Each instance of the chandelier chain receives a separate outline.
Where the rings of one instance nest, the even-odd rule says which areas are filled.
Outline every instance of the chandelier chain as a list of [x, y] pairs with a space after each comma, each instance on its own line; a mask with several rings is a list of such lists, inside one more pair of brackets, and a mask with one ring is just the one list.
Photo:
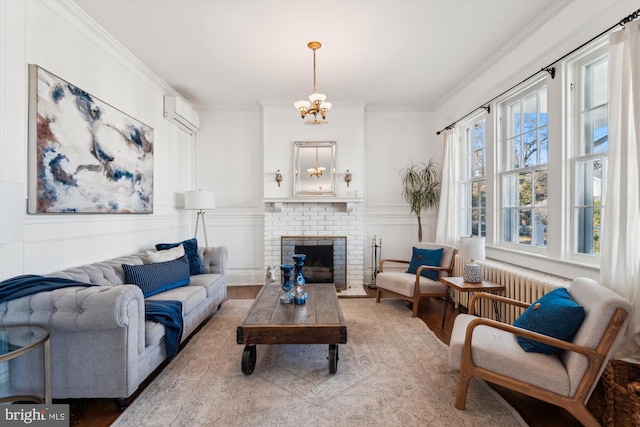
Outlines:
[[317, 93], [316, 86], [316, 50], [314, 47], [313, 52], [313, 93]]

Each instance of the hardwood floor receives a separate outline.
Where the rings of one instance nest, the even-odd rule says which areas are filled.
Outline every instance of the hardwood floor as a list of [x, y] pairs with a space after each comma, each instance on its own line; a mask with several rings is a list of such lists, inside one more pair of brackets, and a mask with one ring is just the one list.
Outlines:
[[[557, 407], [497, 386], [492, 386], [503, 398], [517, 410], [528, 424], [534, 427], [566, 427], [581, 426], [581, 424], [565, 411]], [[71, 425], [78, 427], [108, 427], [118, 416], [115, 402], [110, 399], [75, 399], [71, 400], [54, 400], [54, 403], [70, 403]], [[430, 298], [420, 302], [419, 316], [441, 341], [448, 345], [457, 310], [450, 307], [447, 313], [444, 329], [441, 326], [444, 300]], [[228, 291], [228, 299], [253, 299], [262, 286], [229, 286]], [[140, 390], [150, 383], [157, 374], [164, 366], [163, 364], [143, 385]], [[375, 296], [375, 290], [366, 288], [369, 297]], [[136, 394], [129, 399], [129, 404], [138, 396]], [[408, 314], [410, 314], [410, 303], [408, 303]]]

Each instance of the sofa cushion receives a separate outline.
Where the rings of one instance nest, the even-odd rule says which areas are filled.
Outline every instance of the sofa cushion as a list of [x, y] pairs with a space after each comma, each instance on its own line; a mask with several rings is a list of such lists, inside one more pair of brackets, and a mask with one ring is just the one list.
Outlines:
[[[407, 273], [415, 274], [418, 268], [423, 265], [434, 266], [440, 266], [440, 264], [444, 248], [434, 249], [421, 249], [414, 246], [411, 260], [408, 268]], [[438, 281], [438, 271], [423, 269], [421, 275], [435, 281]]]
[[206, 289], [201, 286], [182, 286], [184, 287], [175, 288], [149, 297], [148, 300], [154, 300], [158, 301], [163, 300], [171, 300], [180, 301], [182, 304], [182, 309], [183, 317], [187, 317], [193, 310], [199, 307], [202, 303], [206, 301], [207, 295]]
[[162, 250], [149, 250], [144, 252], [142, 256], [143, 261], [147, 264], [154, 263], [171, 261], [180, 258], [185, 255], [185, 250], [183, 245], [179, 245], [173, 248]]
[[[574, 337], [585, 317], [585, 311], [583, 307], [575, 302], [568, 293], [566, 288], [557, 288], [543, 296], [530, 305], [514, 323], [514, 326], [570, 342]], [[556, 347], [533, 340], [518, 336], [518, 342], [523, 349], [528, 352], [536, 352], [548, 354], [559, 354], [562, 350]]]
[[186, 254], [184, 256], [176, 260], [151, 264], [137, 265], [122, 264], [122, 268], [124, 269], [127, 283], [131, 283], [140, 287], [145, 298], [170, 289], [187, 285], [190, 281], [189, 268], [189, 264]]
[[164, 250], [173, 248], [183, 244], [185, 251], [186, 255], [189, 261], [190, 273], [192, 275], [197, 275], [202, 273], [202, 265], [200, 255], [198, 249], [198, 243], [196, 237], [176, 243], [160, 243], [155, 245], [157, 250]]
[[200, 286], [205, 288], [208, 298], [214, 295], [219, 292], [220, 284], [224, 282], [224, 276], [220, 274], [216, 274], [212, 273], [210, 274], [205, 273], [196, 276], [192, 276], [189, 286]]

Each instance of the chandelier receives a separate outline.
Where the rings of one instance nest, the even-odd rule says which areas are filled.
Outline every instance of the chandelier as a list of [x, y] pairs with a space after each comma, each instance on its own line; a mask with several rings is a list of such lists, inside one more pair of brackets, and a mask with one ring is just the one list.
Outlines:
[[[326, 112], [331, 108], [331, 103], [325, 101], [327, 97], [323, 94], [317, 93], [316, 88], [316, 50], [321, 47], [321, 43], [317, 41], [310, 41], [307, 46], [313, 50], [313, 93], [309, 97], [309, 101], [301, 100], [294, 103], [295, 108], [299, 110], [303, 119], [304, 119], [307, 114], [313, 114], [314, 120], [305, 122], [308, 124], [326, 124]], [[323, 120], [318, 120], [317, 115], [320, 114]]]
[[318, 158], [318, 145], [315, 146], [316, 151], [315, 164], [315, 168], [308, 168], [307, 171], [309, 173], [311, 177], [315, 176], [318, 178], [323, 175], [323, 174], [326, 169], [325, 167], [319, 167]]

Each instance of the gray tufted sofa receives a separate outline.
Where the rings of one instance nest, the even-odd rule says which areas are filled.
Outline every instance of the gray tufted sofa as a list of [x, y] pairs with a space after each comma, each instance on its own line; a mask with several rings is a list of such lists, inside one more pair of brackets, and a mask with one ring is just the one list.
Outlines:
[[[128, 397], [132, 395], [142, 383], [167, 357], [163, 325], [145, 320], [143, 292], [136, 285], [126, 284], [122, 264], [143, 265], [142, 253], [55, 272], [47, 275], [94, 283], [100, 286], [65, 288], [36, 294], [0, 303], [0, 325], [25, 324], [40, 324], [48, 326], [51, 332], [51, 352], [52, 394], [54, 399], [81, 398], [116, 398], [122, 410]], [[191, 276], [189, 285], [169, 290], [149, 297], [150, 299], [182, 301], [184, 326], [182, 341], [189, 337], [199, 325], [219, 309], [227, 294], [226, 277], [227, 249], [223, 247], [199, 247], [204, 274]], [[32, 352], [13, 360], [9, 370], [13, 391], [22, 394], [41, 394], [43, 389], [42, 376], [33, 374], [42, 370], [42, 353]]]

